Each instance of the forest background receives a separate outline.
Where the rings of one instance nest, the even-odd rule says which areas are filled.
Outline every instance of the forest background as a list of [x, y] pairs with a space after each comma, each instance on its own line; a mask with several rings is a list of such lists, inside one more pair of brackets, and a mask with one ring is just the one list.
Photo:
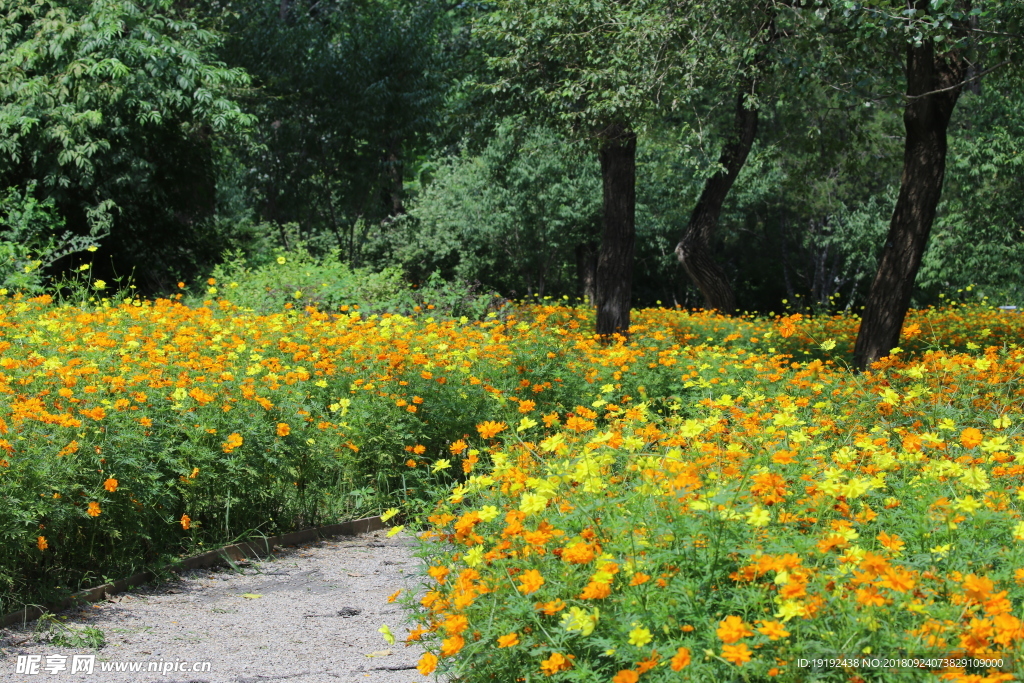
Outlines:
[[[333, 267], [384, 272], [418, 285], [438, 277], [496, 291], [507, 297], [585, 297], [598, 306], [598, 332], [625, 331], [630, 305], [700, 307], [767, 313], [854, 311], [868, 303], [902, 189], [914, 200], [913, 182], [931, 183], [933, 220], [921, 200], [912, 250], [900, 256], [908, 305], [927, 306], [955, 293], [1015, 305], [1024, 290], [1024, 237], [1020, 2], [735, 0], [712, 3], [660, 0], [625, 3], [596, 0], [449, 2], [431, 0], [91, 1], [0, 0], [0, 278], [5, 289], [40, 290], [56, 275], [92, 265], [91, 282], [128, 281], [149, 296], [177, 291], [179, 282], [199, 282], [227, 261], [233, 273], [257, 272], [287, 251]], [[908, 116], [929, 122], [932, 146], [915, 160]]]

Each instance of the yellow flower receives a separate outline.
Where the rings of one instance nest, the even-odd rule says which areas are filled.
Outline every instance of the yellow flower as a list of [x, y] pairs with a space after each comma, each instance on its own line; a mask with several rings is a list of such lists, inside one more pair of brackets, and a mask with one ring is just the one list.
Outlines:
[[397, 525], [397, 526], [390, 528], [386, 536], [390, 538], [400, 533], [404, 530], [404, 525]]
[[1015, 539], [1020, 541], [1024, 541], [1024, 522], [1020, 522], [1015, 525], [1012, 533]]
[[822, 350], [829, 351], [835, 348], [836, 342], [832, 339], [822, 342], [820, 346]]
[[592, 634], [599, 618], [599, 611], [596, 607], [592, 612], [588, 612], [579, 607], [575, 606], [570, 608], [569, 612], [562, 615], [561, 622], [566, 631], [579, 631], [581, 635], [588, 636]]
[[105, 281], [101, 279], [98, 279], [93, 282], [92, 287], [99, 291], [105, 289], [106, 285]]
[[286, 258], [282, 256], [278, 256], [276, 260], [278, 264], [282, 265], [286, 263]]
[[519, 426], [517, 428], [517, 432], [521, 432], [531, 428], [539, 424], [534, 420], [528, 417], [525, 417], [520, 420]]
[[770, 521], [770, 514], [768, 510], [757, 505], [755, 505], [746, 515], [748, 524], [757, 527], [763, 527], [768, 525]]
[[91, 246], [87, 248], [87, 251], [92, 252], [96, 252], [98, 249], [98, 247], [96, 246]]
[[795, 600], [786, 600], [780, 605], [779, 610], [774, 616], [783, 620], [783, 622], [787, 622], [791, 619], [798, 616], [803, 616], [805, 612], [804, 606]]
[[546, 509], [547, 505], [548, 499], [540, 495], [532, 493], [524, 493], [521, 499], [519, 510], [529, 515], [541, 512]]
[[483, 546], [475, 546], [462, 557], [468, 566], [474, 567], [480, 564], [483, 560], [484, 551]]
[[446, 459], [438, 459], [432, 466], [432, 472], [436, 473], [442, 470], [450, 468], [451, 464], [450, 460]]
[[653, 637], [649, 630], [641, 626], [637, 626], [629, 632], [629, 636], [628, 643], [637, 647], [642, 647], [652, 641]]
[[390, 645], [395, 645], [396, 640], [388, 625], [384, 623], [378, 630], [382, 635], [387, 643]]
[[91, 264], [83, 264], [77, 269], [81, 272], [87, 270], [91, 267]]
[[962, 499], [956, 502], [953, 506], [956, 510], [970, 514], [982, 507], [982, 503], [969, 494]]
[[386, 522], [398, 514], [400, 511], [396, 508], [390, 508], [382, 514], [380, 518], [382, 522]]
[[478, 514], [481, 520], [485, 522], [489, 522], [499, 515], [497, 507], [490, 505], [485, 505], [479, 510]]
[[988, 489], [990, 486], [987, 474], [982, 468], [975, 466], [964, 471], [960, 476], [960, 481], [966, 486], [974, 490], [981, 491]]

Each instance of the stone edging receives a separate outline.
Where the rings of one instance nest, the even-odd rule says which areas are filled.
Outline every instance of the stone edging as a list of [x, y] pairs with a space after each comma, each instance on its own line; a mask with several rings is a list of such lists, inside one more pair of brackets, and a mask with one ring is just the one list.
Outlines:
[[[266, 537], [223, 547], [175, 562], [169, 567], [176, 569], [197, 569], [269, 555], [275, 546], [286, 546], [312, 542], [322, 538], [346, 535], [356, 535], [384, 529], [384, 524], [378, 515], [342, 523], [313, 528], [272, 537]], [[81, 603], [97, 602], [111, 595], [124, 592], [152, 580], [156, 574], [147, 570], [126, 578], [79, 592], [57, 603], [44, 606], [28, 606], [21, 610], [0, 617], [0, 628], [32, 621], [47, 612], [57, 613]]]

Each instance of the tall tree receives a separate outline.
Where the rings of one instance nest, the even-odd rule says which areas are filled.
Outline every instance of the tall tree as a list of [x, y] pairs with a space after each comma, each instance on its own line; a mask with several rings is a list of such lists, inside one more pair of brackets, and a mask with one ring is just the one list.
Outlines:
[[214, 136], [244, 129], [252, 121], [235, 102], [231, 92], [247, 84], [246, 74], [217, 62], [211, 54], [218, 37], [179, 17], [169, 0], [97, 0], [90, 2], [0, 0], [0, 188], [34, 188], [39, 199], [52, 199], [69, 228], [87, 232], [89, 219], [103, 209], [112, 225], [112, 240], [104, 245], [123, 273], [136, 265], [142, 282], [156, 288], [168, 277], [194, 264], [202, 241], [202, 219], [212, 211], [212, 164], [210, 141]]
[[[764, 78], [769, 46], [777, 38], [773, 9], [769, 3], [758, 1], [751, 7], [749, 3], [738, 3], [730, 8], [741, 12], [724, 12], [733, 17], [737, 28], [726, 53], [736, 59], [736, 89], [733, 121], [726, 133], [718, 163], [719, 169], [708, 178], [675, 250], [678, 259], [703, 296], [705, 307], [730, 315], [735, 309], [735, 297], [727, 275], [711, 256], [710, 247], [726, 199], [746, 161], [757, 135], [759, 114], [757, 99], [758, 91]], [[719, 5], [719, 12], [724, 10], [726, 5]]]
[[854, 352], [856, 368], [864, 369], [896, 347], [913, 292], [915, 279], [929, 238], [943, 186], [947, 151], [947, 128], [963, 88], [990, 70], [1022, 62], [1020, 30], [1024, 6], [1016, 2], [973, 2], [969, 0], [913, 0], [905, 3], [887, 0], [859, 3], [848, 1], [833, 3], [856, 33], [884, 46], [895, 47], [892, 36], [902, 45], [905, 92], [903, 114], [905, 130], [903, 168], [898, 196], [876, 274], [869, 292]]
[[636, 140], [650, 113], [660, 108], [671, 77], [678, 77], [681, 61], [677, 48], [692, 38], [684, 24], [687, 5], [657, 0], [597, 3], [586, 0], [500, 0], [478, 25], [479, 32], [495, 49], [490, 62], [496, 76], [490, 92], [526, 109], [535, 121], [558, 126], [578, 139], [589, 140], [601, 161], [603, 194], [602, 237], [596, 272], [596, 331], [599, 335], [628, 334], [635, 235]]
[[447, 87], [445, 82], [448, 18], [442, 2], [401, 0], [340, 0], [334, 2], [265, 0], [231, 4], [224, 25], [230, 36], [223, 53], [228, 63], [246, 68], [258, 87], [248, 105], [262, 118], [257, 133], [258, 145], [245, 152], [250, 166], [258, 170], [250, 178], [261, 218], [277, 224], [298, 223], [304, 240], [329, 235], [351, 263], [358, 263], [368, 227], [405, 212], [405, 182], [417, 159], [426, 155]]

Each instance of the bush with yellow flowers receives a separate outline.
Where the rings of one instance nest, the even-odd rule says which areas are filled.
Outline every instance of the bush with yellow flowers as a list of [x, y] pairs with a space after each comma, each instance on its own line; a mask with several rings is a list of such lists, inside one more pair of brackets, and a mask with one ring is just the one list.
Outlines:
[[818, 360], [803, 364], [724, 348], [687, 347], [676, 357], [693, 394], [661, 415], [642, 403], [624, 407], [612, 387], [598, 411], [585, 404], [543, 418], [551, 431], [479, 429], [478, 444], [493, 465], [480, 469], [439, 503], [418, 543], [426, 565], [421, 593], [403, 598], [415, 625], [409, 639], [427, 647], [418, 670], [468, 682], [528, 680], [624, 683], [694, 681], [1009, 681], [1024, 662], [1024, 453], [1022, 418], [1024, 349], [990, 346], [977, 355], [932, 351], [914, 358], [898, 352], [859, 376]]

